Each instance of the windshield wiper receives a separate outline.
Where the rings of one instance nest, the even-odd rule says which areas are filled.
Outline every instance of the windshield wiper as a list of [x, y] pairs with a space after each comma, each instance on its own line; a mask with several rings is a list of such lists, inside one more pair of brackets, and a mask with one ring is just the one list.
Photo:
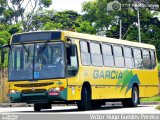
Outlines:
[[27, 62], [29, 57], [30, 54], [29, 49], [27, 49], [25, 45], [23, 44], [25, 43], [20, 42], [22, 43], [20, 43], [26, 52], [27, 54]]
[[38, 52], [38, 54], [42, 54], [46, 47], [47, 47], [49, 41], [50, 43], [50, 40], [49, 40], [47, 40], [43, 45]]

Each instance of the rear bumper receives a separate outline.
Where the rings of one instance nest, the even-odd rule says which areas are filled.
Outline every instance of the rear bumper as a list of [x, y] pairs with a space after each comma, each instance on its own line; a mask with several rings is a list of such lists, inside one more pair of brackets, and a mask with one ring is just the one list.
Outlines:
[[30, 103], [46, 103], [56, 101], [66, 101], [67, 99], [67, 91], [66, 89], [58, 93], [58, 95], [50, 95], [48, 91], [43, 93], [33, 93], [29, 94], [19, 93], [20, 92], [13, 94], [9, 94], [10, 99], [12, 103], [23, 103], [21, 102]]

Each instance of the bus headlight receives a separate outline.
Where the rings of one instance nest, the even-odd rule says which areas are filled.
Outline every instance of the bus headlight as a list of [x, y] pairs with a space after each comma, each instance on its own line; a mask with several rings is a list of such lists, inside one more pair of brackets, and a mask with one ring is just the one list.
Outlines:
[[55, 91], [60, 91], [60, 88], [55, 88]]
[[49, 89], [49, 92], [59, 92], [60, 90], [60, 88], [53, 88]]
[[59, 96], [60, 92], [59, 94], [60, 90], [60, 88], [52, 88], [48, 90], [50, 91], [49, 92], [48, 95], [51, 96]]
[[13, 94], [18, 93], [20, 91], [14, 90], [10, 90], [10, 92], [8, 93]]

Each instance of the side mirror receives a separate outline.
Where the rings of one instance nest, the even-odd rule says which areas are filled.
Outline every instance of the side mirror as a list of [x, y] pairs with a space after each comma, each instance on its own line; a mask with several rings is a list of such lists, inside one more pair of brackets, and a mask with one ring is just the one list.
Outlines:
[[70, 54], [71, 56], [75, 56], [76, 54], [76, 45], [70, 45]]
[[5, 55], [5, 51], [3, 51], [7, 48], [10, 48], [10, 45], [8, 44], [4, 45], [3, 44], [1, 51], [1, 64], [4, 64]]

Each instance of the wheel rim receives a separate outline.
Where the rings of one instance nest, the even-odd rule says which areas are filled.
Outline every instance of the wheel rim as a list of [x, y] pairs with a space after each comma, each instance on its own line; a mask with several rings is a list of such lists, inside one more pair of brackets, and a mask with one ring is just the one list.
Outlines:
[[134, 100], [133, 98], [135, 104], [136, 102], [137, 104], [138, 99], [138, 95], [136, 89], [134, 92]]

